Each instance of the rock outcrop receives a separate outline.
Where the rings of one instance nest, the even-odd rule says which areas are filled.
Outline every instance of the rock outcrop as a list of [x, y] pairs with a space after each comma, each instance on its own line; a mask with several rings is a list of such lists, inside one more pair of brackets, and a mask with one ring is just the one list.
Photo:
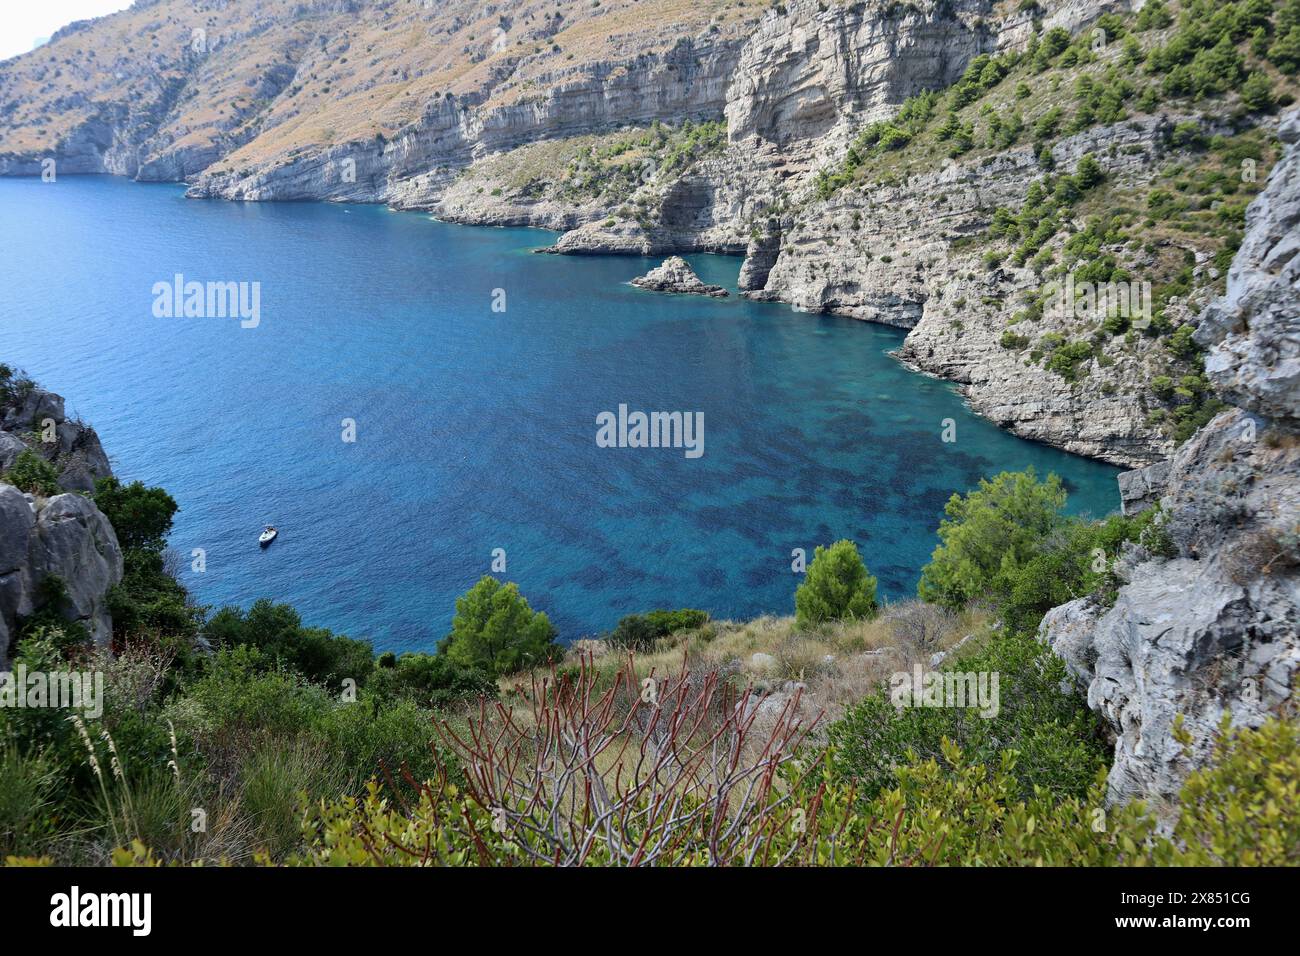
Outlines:
[[679, 256], [671, 256], [659, 266], [651, 270], [644, 275], [631, 280], [631, 284], [647, 290], [671, 293], [694, 294], [716, 297], [727, 297], [729, 293], [724, 287], [704, 283], [696, 274], [688, 263]]
[[[1129, 549], [1116, 568], [1124, 584], [1111, 608], [1087, 598], [1056, 608], [1045, 617], [1039, 634], [1064, 660], [1114, 734], [1116, 751], [1108, 783], [1111, 799], [1147, 798], [1160, 807], [1176, 794], [1187, 771], [1205, 761], [1215, 730], [1225, 714], [1237, 726], [1257, 726], [1289, 705], [1300, 668], [1300, 393], [1296, 387], [1300, 350], [1300, 113], [1292, 113], [1280, 127], [1286, 151], [1247, 213], [1247, 233], [1230, 271], [1226, 294], [1206, 308], [1197, 336], [1210, 350], [1205, 366], [1216, 389], [1237, 407], [1218, 415], [1164, 465], [1122, 479], [1127, 511], [1141, 510], [1158, 497], [1162, 513], [1157, 536], [1163, 543]], [[1172, 727], [1180, 714], [1193, 738], [1190, 753], [1172, 737]]]
[[112, 476], [111, 465], [95, 430], [81, 422], [67, 417], [63, 397], [29, 384], [7, 401], [0, 400], [0, 473], [6, 471], [24, 450], [30, 449], [52, 464], [58, 470], [58, 484], [65, 491], [91, 492], [97, 479]]
[[[88, 497], [74, 493], [65, 493], [46, 499], [22, 493], [12, 485], [0, 484], [0, 668], [7, 665], [21, 620], [46, 607], [61, 589], [61, 606], [56, 609], [64, 619], [82, 625], [93, 640], [104, 645], [111, 638], [112, 626], [106, 592], [123, 578], [123, 556], [111, 524]], [[62, 589], [49, 587], [54, 578]]]

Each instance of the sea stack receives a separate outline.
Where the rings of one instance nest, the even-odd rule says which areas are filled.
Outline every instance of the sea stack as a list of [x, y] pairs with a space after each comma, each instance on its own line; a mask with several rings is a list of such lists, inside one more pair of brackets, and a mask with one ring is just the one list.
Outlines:
[[643, 276], [631, 280], [633, 285], [649, 290], [662, 292], [707, 295], [713, 297], [727, 297], [729, 293], [726, 289], [720, 286], [705, 284], [695, 273], [687, 262], [679, 256], [671, 256], [658, 267], [651, 270]]

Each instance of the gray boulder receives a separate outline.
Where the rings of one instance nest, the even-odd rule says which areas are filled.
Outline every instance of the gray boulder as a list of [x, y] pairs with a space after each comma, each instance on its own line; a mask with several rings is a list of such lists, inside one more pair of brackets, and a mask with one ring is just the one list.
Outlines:
[[16, 436], [8, 432], [0, 431], [0, 472], [7, 470], [11, 467], [18, 457], [27, 447], [25, 443]]
[[20, 620], [42, 609], [42, 584], [53, 575], [62, 581], [66, 594], [61, 612], [67, 620], [82, 624], [96, 643], [105, 644], [111, 639], [112, 623], [106, 601], [108, 589], [122, 580], [123, 556], [111, 524], [88, 497], [70, 492], [46, 499], [25, 495], [12, 485], [0, 484], [0, 668], [8, 665], [11, 643]]

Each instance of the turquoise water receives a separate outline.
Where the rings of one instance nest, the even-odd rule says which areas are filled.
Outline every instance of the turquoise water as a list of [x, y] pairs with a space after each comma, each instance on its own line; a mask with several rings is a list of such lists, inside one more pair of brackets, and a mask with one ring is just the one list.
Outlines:
[[[456, 597], [490, 569], [494, 548], [505, 549], [506, 574], [570, 639], [611, 627], [624, 613], [690, 605], [732, 618], [793, 611], [792, 551], [845, 537], [856, 540], [887, 598], [908, 597], [932, 548], [944, 501], [987, 475], [1031, 465], [1063, 476], [1073, 511], [1103, 514], [1118, 506], [1114, 469], [1009, 436], [968, 412], [950, 385], [905, 371], [886, 354], [902, 341], [898, 330], [766, 304], [654, 294], [626, 284], [659, 260], [620, 257], [572, 258], [531, 254], [552, 237], [536, 230], [458, 227], [376, 207], [317, 204], [237, 204], [185, 200], [179, 188], [92, 177], [0, 182], [0, 360], [22, 366], [98, 429], [120, 477], [164, 485], [181, 504], [171, 545], [186, 558], [183, 580], [205, 604], [248, 603], [263, 595], [294, 603], [308, 623], [371, 639], [381, 649], [428, 649], [447, 631]], [[595, 417], [622, 404], [633, 410], [703, 412], [705, 454], [692, 460], [679, 448], [598, 448]], [[178, 273], [192, 280], [260, 282], [260, 325], [242, 329], [238, 318], [155, 318], [153, 287]], [[702, 279], [734, 288], [739, 259], [692, 255]], [[265, 522], [280, 527], [280, 540], [263, 552], [255, 539]], [[206, 573], [187, 569], [194, 548], [206, 551]], [[944, 418], [956, 420], [957, 442], [940, 441]], [[356, 422], [356, 442], [342, 441], [344, 418]], [[505, 312], [492, 311], [496, 289], [505, 290]]]

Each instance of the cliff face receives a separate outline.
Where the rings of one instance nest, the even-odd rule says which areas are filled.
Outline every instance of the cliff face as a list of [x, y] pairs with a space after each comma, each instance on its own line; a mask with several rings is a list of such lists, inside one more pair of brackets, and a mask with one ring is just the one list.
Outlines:
[[[575, 254], [716, 251], [747, 255], [740, 285], [751, 296], [913, 329], [899, 357], [918, 369], [962, 383], [974, 410], [1027, 437], [1128, 466], [1155, 462], [1173, 450], [1170, 432], [1134, 394], [1163, 372], [1151, 342], [1098, 350], [1086, 390], [1053, 374], [1024, 349], [1007, 351], [1002, 336], [1019, 298], [1043, 285], [1038, 271], [1023, 266], [989, 271], [974, 244], [998, 206], [1017, 207], [1041, 170], [1036, 141], [946, 160], [929, 148], [923, 168], [822, 196], [817, 179], [840, 164], [864, 125], [891, 117], [912, 94], [949, 87], [978, 55], [1020, 50], [1053, 27], [1081, 30], [1106, 11], [1127, 11], [1128, 0], [1047, 0], [1034, 6], [975, 0], [835, 4], [798, 0], [766, 10], [714, 0], [609, 0], [597, 6], [577, 0], [499, 5], [457, 0], [431, 5], [384, 0], [234, 1], [197, 11], [181, 0], [159, 0], [61, 32], [53, 42], [0, 68], [0, 174], [34, 174], [51, 157], [62, 172], [105, 172], [190, 183], [190, 196], [244, 200], [319, 199], [387, 203], [464, 223], [530, 225], [566, 230], [552, 251]], [[1062, 172], [1093, 151], [1117, 183], [1142, 184], [1165, 153], [1168, 127], [1181, 117], [1144, 115], [1064, 136], [1050, 150]], [[1070, 338], [1079, 324], [1049, 313], [1039, 332]], [[718, 141], [702, 141], [689, 124], [719, 128]], [[1172, 310], [1177, 323], [1203, 302]]]
[[[1115, 734], [1116, 754], [1109, 781], [1112, 799], [1173, 797], [1188, 770], [1204, 761], [1211, 735], [1225, 713], [1239, 726], [1257, 726], [1289, 705], [1300, 665], [1300, 364], [1300, 113], [1291, 113], [1280, 129], [1287, 150], [1247, 213], [1247, 234], [1230, 270], [1226, 294], [1205, 310], [1197, 335], [1211, 349], [1205, 365], [1215, 387], [1235, 407], [1212, 420], [1168, 462], [1121, 479], [1130, 511], [1160, 501], [1173, 556], [1156, 557], [1139, 548], [1125, 555], [1118, 570], [1125, 581], [1112, 608], [1084, 598], [1053, 610], [1044, 620], [1040, 636], [1063, 657]], [[1176, 715], [1182, 715], [1195, 741], [1188, 755], [1170, 734]]]
[[24, 451], [31, 450], [54, 466], [58, 472], [58, 484], [64, 491], [93, 492], [95, 480], [113, 475], [110, 464], [94, 428], [66, 417], [64, 399], [57, 394], [31, 386], [8, 402], [0, 401], [0, 473], [6, 471]]
[[[826, 188], [862, 152], [854, 137], [921, 91], [950, 89], [976, 59], [1035, 48], [1052, 28], [1085, 31], [1104, 14], [1129, 11], [1128, 0], [1050, 0], [1030, 6], [974, 0], [843, 4], [798, 0], [767, 10], [660, 0], [479, 6], [466, 0], [419, 8], [385, 0], [302, 4], [231, 2], [198, 19], [175, 0], [162, 0], [72, 31], [0, 71], [0, 171], [33, 172], [43, 149], [72, 167], [191, 181], [190, 195], [244, 200], [315, 199], [386, 202], [463, 223], [532, 225], [565, 230], [551, 252], [662, 255], [690, 251], [745, 253], [739, 285], [750, 297], [909, 328], [898, 358], [914, 368], [959, 383], [974, 410], [1021, 436], [1129, 467], [1158, 463], [1210, 415], [1196, 358], [1170, 347], [1168, 333], [1189, 326], [1211, 296], [1229, 220], [1196, 205], [1170, 230], [1140, 211], [1238, 172], [1204, 154], [1206, 140], [1271, 129], [1268, 114], [1159, 93], [1155, 106], [1137, 95], [1143, 57], [1170, 39], [1169, 32], [1107, 22], [1126, 42], [1102, 37], [1062, 69], [1049, 58], [1008, 76], [974, 102], [945, 99], [928, 127], [880, 150], [843, 184]], [[1043, 295], [1067, 268], [1095, 267], [1071, 247], [1091, 219], [1127, 211], [1127, 232], [1104, 231], [1093, 254], [1136, 281], [1188, 287], [1160, 308], [1166, 338], [1113, 329]], [[1010, 255], [989, 234], [999, 211], [1018, 214], [1037, 185], [1052, 191], [1088, 156], [1107, 181], [1090, 201], [1042, 214], [1061, 221], [1032, 259]], [[944, 112], [967, 128], [964, 149], [937, 128]], [[122, 51], [148, 39], [147, 69]], [[1018, 322], [1027, 302], [1038, 310], [1029, 323]], [[201, 51], [183, 41], [203, 30]], [[1236, 202], [1224, 186], [1217, 204]], [[1190, 168], [1201, 182], [1179, 181]]]
[[[59, 472], [58, 483], [66, 492], [47, 497], [23, 492], [0, 479], [0, 668], [7, 666], [22, 619], [46, 609], [51, 600], [60, 600], [56, 610], [64, 619], [82, 625], [94, 641], [105, 644], [111, 637], [112, 627], [106, 592], [123, 578], [123, 557], [111, 523], [83, 492], [91, 490], [95, 479], [112, 475], [109, 463], [93, 429], [66, 418], [62, 396], [26, 384], [5, 402], [0, 402], [0, 474], [4, 473], [28, 447], [52, 463]], [[60, 597], [50, 585], [53, 578], [63, 586]]]
[[112, 622], [107, 603], [107, 590], [123, 579], [123, 560], [116, 536], [108, 520], [87, 497], [72, 492], [46, 499], [24, 494], [11, 485], [0, 483], [0, 669], [8, 665], [21, 619], [45, 609], [52, 596], [47, 582], [54, 577], [64, 586], [58, 613], [66, 620], [83, 626], [95, 643], [106, 644], [112, 636]]

